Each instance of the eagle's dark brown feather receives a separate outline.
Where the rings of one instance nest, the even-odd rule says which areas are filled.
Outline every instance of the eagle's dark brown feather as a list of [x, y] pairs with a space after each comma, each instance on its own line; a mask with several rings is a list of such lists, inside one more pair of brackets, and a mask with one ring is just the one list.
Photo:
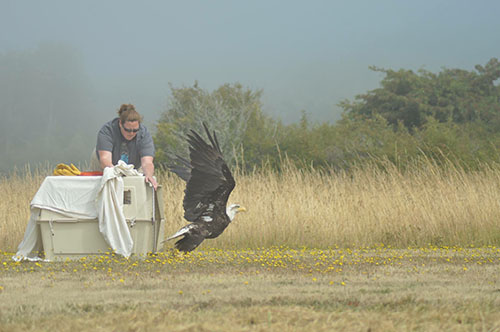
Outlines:
[[[175, 245], [181, 251], [187, 252], [193, 250], [206, 238], [214, 238], [220, 235], [233, 219], [226, 213], [226, 207], [229, 196], [235, 186], [235, 182], [230, 170], [223, 158], [215, 132], [211, 135], [205, 123], [203, 123], [204, 128], [210, 144], [204, 141], [202, 137], [193, 130], [188, 134], [189, 152], [189, 160], [178, 156], [175, 165], [168, 166], [170, 170], [186, 181], [185, 195], [183, 200], [184, 218], [192, 223], [185, 226], [166, 240], [184, 236]], [[236, 210], [232, 215], [242, 210], [238, 205], [233, 205], [229, 208]]]

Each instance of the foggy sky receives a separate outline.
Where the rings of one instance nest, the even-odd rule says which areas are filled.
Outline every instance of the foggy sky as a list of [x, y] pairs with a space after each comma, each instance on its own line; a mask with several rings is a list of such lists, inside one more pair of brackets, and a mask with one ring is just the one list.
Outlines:
[[500, 3], [496, 1], [353, 1], [135, 1], [1, 1], [0, 20], [0, 52], [33, 49], [45, 42], [68, 43], [81, 53], [88, 77], [100, 94], [98, 107], [110, 114], [124, 101], [132, 102], [147, 115], [147, 120], [155, 120], [166, 104], [169, 82], [175, 86], [192, 85], [196, 79], [202, 88], [212, 90], [225, 83], [239, 82], [248, 87], [264, 89], [265, 110], [286, 120], [298, 117], [302, 108], [319, 120], [332, 120], [337, 102], [378, 86], [380, 76], [367, 68], [371, 65], [388, 68], [428, 69], [435, 72], [443, 67], [471, 70], [475, 64], [484, 64], [489, 58], [500, 55], [499, 19]]
[[413, 1], [284, 1], [263, 0], [243, 1], [232, 0], [142, 1], [37, 1], [0, 0], [0, 55], [33, 52], [51, 45], [72, 49], [85, 80], [85, 108], [93, 110], [88, 113], [98, 121], [90, 121], [88, 131], [95, 133], [97, 124], [112, 118], [121, 103], [133, 103], [144, 116], [146, 124], [153, 124], [166, 107], [170, 82], [174, 87], [191, 86], [197, 80], [200, 87], [211, 91], [223, 84], [239, 82], [246, 87], [263, 90], [264, 112], [288, 123], [299, 119], [301, 110], [305, 110], [313, 120], [333, 122], [339, 118], [339, 102], [377, 87], [382, 76], [368, 69], [370, 65], [393, 69], [424, 69], [436, 72], [444, 67], [472, 70], [476, 64], [485, 64], [489, 59], [500, 55], [500, 1], [433, 0]]

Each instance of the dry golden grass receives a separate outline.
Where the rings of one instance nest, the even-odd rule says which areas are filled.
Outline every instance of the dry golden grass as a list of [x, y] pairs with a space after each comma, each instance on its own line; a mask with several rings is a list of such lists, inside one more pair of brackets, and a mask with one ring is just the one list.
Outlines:
[[[237, 185], [230, 198], [230, 202], [238, 202], [247, 207], [248, 212], [239, 214], [222, 236], [215, 240], [205, 241], [202, 246], [221, 248], [252, 248], [285, 245], [291, 247], [369, 246], [382, 243], [396, 247], [420, 246], [429, 244], [438, 245], [491, 245], [500, 243], [500, 166], [484, 166], [481, 171], [467, 172], [453, 167], [441, 168], [426, 160], [415, 164], [403, 173], [391, 164], [386, 162], [384, 172], [376, 167], [353, 168], [349, 173], [343, 172], [328, 174], [317, 170], [301, 171], [290, 165], [281, 173], [268, 170], [246, 174], [235, 174]], [[13, 251], [21, 240], [29, 217], [29, 203], [44, 178], [43, 171], [32, 176], [26, 175], [0, 179], [0, 249]], [[168, 174], [160, 174], [159, 179], [164, 191], [167, 236], [186, 224], [183, 218], [182, 202], [184, 183], [176, 177]]]
[[44, 174], [37, 172], [33, 174], [27, 172], [22, 175], [14, 175], [9, 178], [0, 178], [0, 249], [14, 251], [23, 238], [25, 229], [27, 225], [30, 214], [30, 203], [42, 182], [45, 177], [45, 174], [50, 175], [48, 171]]
[[[317, 170], [301, 171], [290, 165], [280, 174], [269, 170], [248, 175], [236, 176], [237, 186], [229, 200], [245, 205], [249, 211], [245, 214], [239, 214], [221, 237], [205, 245], [226, 248], [266, 247], [276, 245], [318, 247], [325, 248], [335, 246], [367, 246], [383, 243], [398, 247], [429, 245], [480, 245], [499, 244], [500, 237], [500, 168], [487, 166], [480, 171], [468, 173], [458, 168], [443, 169], [424, 161], [403, 173], [387, 162], [384, 172], [375, 167], [353, 169], [348, 173], [326, 174]], [[167, 215], [172, 216], [166, 232], [172, 232], [185, 223], [182, 219], [181, 200], [166, 202]], [[166, 197], [182, 197], [183, 184], [175, 178], [167, 177], [163, 179], [167, 192]]]

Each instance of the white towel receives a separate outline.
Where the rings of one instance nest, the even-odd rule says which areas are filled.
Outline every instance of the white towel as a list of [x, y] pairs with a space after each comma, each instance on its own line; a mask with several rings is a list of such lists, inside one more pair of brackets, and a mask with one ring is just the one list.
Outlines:
[[96, 202], [99, 224], [99, 229], [106, 241], [115, 252], [127, 258], [131, 255], [133, 245], [133, 241], [123, 212], [123, 181], [122, 176], [137, 176], [141, 174], [133, 168], [133, 165], [127, 165], [121, 159], [115, 167], [107, 167], [104, 169], [99, 191], [97, 195]]

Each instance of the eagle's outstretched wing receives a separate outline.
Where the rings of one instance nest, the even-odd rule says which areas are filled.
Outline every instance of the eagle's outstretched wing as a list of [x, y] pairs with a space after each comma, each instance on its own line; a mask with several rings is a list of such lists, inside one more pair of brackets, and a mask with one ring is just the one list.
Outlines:
[[184, 218], [192, 223], [183, 227], [176, 233], [166, 240], [183, 236], [175, 244], [178, 250], [186, 252], [193, 250], [206, 238], [214, 238], [221, 234], [231, 221], [236, 212], [242, 211], [236, 203], [232, 209], [229, 216], [226, 211], [226, 207], [229, 196], [235, 186], [235, 182], [230, 170], [224, 160], [215, 132], [211, 135], [205, 123], [203, 123], [204, 128], [210, 144], [204, 141], [202, 137], [193, 130], [188, 134], [189, 152], [189, 160], [177, 156], [176, 165], [169, 166], [170, 170], [186, 181], [185, 195], [183, 200]]
[[188, 134], [189, 152], [190, 160], [177, 156], [177, 165], [170, 166], [169, 169], [187, 182], [183, 204], [185, 212], [184, 216], [186, 220], [193, 222], [199, 219], [202, 215], [207, 217], [211, 215], [211, 211], [217, 210], [225, 213], [226, 206], [229, 195], [235, 186], [235, 182], [230, 170], [224, 160], [215, 132], [211, 135], [205, 123], [203, 123], [204, 129], [211, 144], [206, 143], [200, 135], [193, 130]]

